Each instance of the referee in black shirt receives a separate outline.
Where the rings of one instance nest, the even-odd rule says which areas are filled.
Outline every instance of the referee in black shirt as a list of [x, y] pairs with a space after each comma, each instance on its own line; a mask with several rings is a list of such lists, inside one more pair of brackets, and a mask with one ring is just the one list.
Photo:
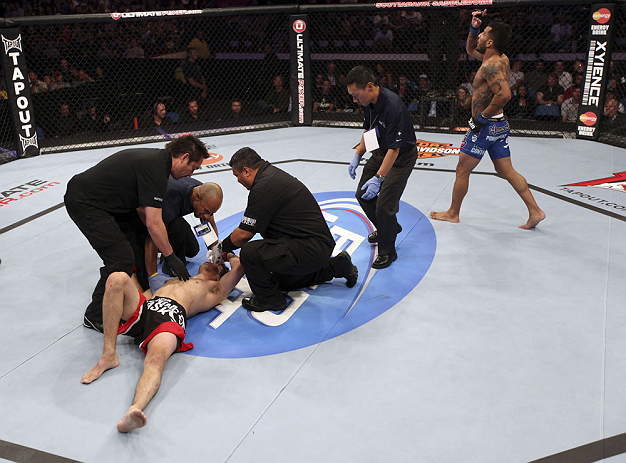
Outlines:
[[[317, 201], [302, 182], [264, 160], [252, 148], [244, 147], [235, 153], [229, 163], [239, 183], [249, 190], [248, 203], [240, 224], [229, 236], [212, 249], [209, 255], [209, 262], [217, 262], [223, 254], [241, 247], [240, 259], [254, 296], [242, 300], [243, 307], [250, 311], [284, 310], [288, 303], [282, 292], [319, 284], [337, 277], [346, 278], [346, 287], [353, 287], [357, 282], [358, 270], [352, 263], [350, 254], [344, 251], [331, 258], [335, 243]], [[263, 239], [250, 241], [257, 232]]]
[[365, 108], [364, 133], [349, 167], [349, 174], [353, 180], [356, 176], [356, 170], [364, 153], [368, 150], [373, 154], [366, 163], [356, 191], [356, 197], [367, 216], [377, 229], [367, 237], [370, 243], [378, 243], [378, 254], [371, 267], [378, 269], [385, 268], [398, 258], [395, 247], [396, 236], [402, 229], [396, 218], [399, 207], [399, 202], [417, 158], [416, 137], [408, 110], [398, 95], [389, 90], [378, 85], [371, 70], [362, 66], [357, 66], [348, 73], [345, 80], [348, 92], [354, 101]]
[[[137, 148], [123, 150], [108, 157], [86, 171], [76, 175], [69, 181], [64, 199], [68, 214], [84, 235], [103, 261], [104, 265], [100, 270], [100, 277], [92, 296], [92, 301], [87, 307], [83, 323], [86, 327], [102, 331], [102, 302], [107, 278], [112, 272], [122, 271], [132, 275], [135, 262], [145, 272], [143, 257], [145, 234], [149, 234], [175, 275], [184, 280], [190, 279], [184, 263], [173, 253], [162, 218], [162, 208], [168, 177], [180, 178], [191, 175], [209, 155], [205, 145], [194, 136], [186, 135], [178, 138], [167, 144], [165, 149]], [[147, 287], [147, 278], [142, 282], [142, 286]]]

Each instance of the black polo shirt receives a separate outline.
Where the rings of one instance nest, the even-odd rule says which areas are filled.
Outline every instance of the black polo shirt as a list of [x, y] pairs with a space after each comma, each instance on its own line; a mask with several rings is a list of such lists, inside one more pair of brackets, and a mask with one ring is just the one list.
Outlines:
[[259, 233], [265, 239], [277, 239], [285, 237], [299, 239], [313, 239], [321, 241], [327, 246], [334, 247], [334, 241], [317, 202], [308, 188], [297, 179], [266, 161], [264, 161], [257, 173], [249, 193], [247, 206], [240, 224], [239, 228], [254, 233]]
[[165, 225], [169, 225], [174, 219], [190, 214], [193, 210], [191, 199], [191, 195], [193, 188], [203, 184], [198, 180], [189, 177], [185, 177], [177, 180], [171, 177], [168, 180], [163, 205], [162, 217]]
[[68, 184], [67, 193], [76, 203], [89, 205], [113, 213], [122, 213], [132, 211], [139, 207], [148, 206], [162, 209], [163, 199], [172, 165], [172, 159], [168, 149], [135, 148], [120, 151], [108, 157], [84, 172], [73, 177]]
[[401, 154], [408, 151], [416, 146], [416, 138], [411, 119], [407, 108], [400, 97], [389, 89], [380, 86], [380, 93], [376, 103], [364, 106], [365, 116], [363, 127], [366, 131], [377, 128], [377, 137], [380, 151], [384, 155], [390, 149], [399, 149]]

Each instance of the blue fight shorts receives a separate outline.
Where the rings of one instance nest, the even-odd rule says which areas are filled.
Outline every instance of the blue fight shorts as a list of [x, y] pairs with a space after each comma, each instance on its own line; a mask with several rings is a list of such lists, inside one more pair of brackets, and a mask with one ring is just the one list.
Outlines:
[[461, 145], [460, 151], [481, 160], [487, 149], [492, 160], [510, 157], [509, 143], [508, 139], [510, 132], [510, 127], [507, 119], [496, 122], [488, 122], [482, 127], [480, 132], [476, 135], [470, 128], [466, 133]]

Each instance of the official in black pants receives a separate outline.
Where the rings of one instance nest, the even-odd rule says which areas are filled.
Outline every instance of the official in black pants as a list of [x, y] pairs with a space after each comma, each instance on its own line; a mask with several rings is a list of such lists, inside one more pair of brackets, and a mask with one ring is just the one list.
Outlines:
[[156, 245], [160, 249], [176, 275], [185, 281], [190, 278], [184, 264], [175, 255], [167, 238], [167, 232], [163, 223], [161, 210], [168, 177], [180, 178], [191, 175], [208, 155], [205, 145], [194, 136], [183, 136], [168, 143], [164, 149], [135, 148], [123, 150], [108, 157], [83, 173], [76, 175], [69, 181], [64, 199], [67, 212], [105, 264], [100, 270], [100, 278], [92, 295], [92, 300], [86, 310], [82, 325], [102, 332], [102, 301], [107, 278], [111, 273], [122, 271], [132, 276], [134, 266], [143, 271], [145, 266], [142, 254], [148, 232]]
[[[288, 303], [282, 292], [322, 283], [336, 277], [346, 278], [346, 286], [353, 287], [357, 282], [358, 270], [352, 263], [350, 255], [344, 250], [331, 259], [335, 243], [317, 202], [305, 185], [295, 178], [264, 160], [252, 148], [242, 148], [235, 153], [229, 163], [240, 184], [250, 191], [247, 206], [239, 226], [225, 239], [212, 249], [209, 255], [209, 262], [218, 262], [225, 253], [241, 247], [240, 259], [254, 296], [242, 300], [243, 307], [250, 311], [284, 310]], [[263, 239], [250, 241], [257, 232]]]
[[373, 268], [380, 269], [388, 267], [398, 258], [395, 246], [396, 236], [402, 229], [396, 218], [401, 197], [417, 158], [416, 139], [415, 134], [408, 110], [399, 96], [391, 91], [376, 84], [374, 75], [370, 69], [358, 65], [347, 74], [345, 82], [348, 92], [353, 98], [354, 102], [364, 107], [365, 118], [363, 127], [365, 131], [349, 167], [349, 174], [352, 179], [356, 179], [356, 171], [364, 152], [369, 151], [373, 154], [365, 166], [355, 195], [365, 213], [377, 229], [367, 237], [370, 243], [378, 243], [378, 254], [372, 265]]

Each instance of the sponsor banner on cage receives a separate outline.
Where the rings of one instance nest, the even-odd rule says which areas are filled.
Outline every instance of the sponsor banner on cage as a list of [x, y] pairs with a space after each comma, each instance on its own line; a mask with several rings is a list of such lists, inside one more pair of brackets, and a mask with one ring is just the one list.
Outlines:
[[39, 154], [38, 140], [35, 128], [34, 113], [27, 68], [24, 53], [24, 49], [21, 32], [19, 28], [3, 29], [0, 33], [0, 37], [2, 41], [2, 66], [5, 76], [6, 89], [15, 137], [15, 149], [18, 157], [35, 155]]
[[291, 25], [290, 30], [291, 67], [290, 80], [290, 86], [292, 106], [292, 122], [296, 125], [311, 125], [312, 121], [312, 111], [311, 72], [309, 28], [309, 21], [307, 15], [292, 15], [289, 20]]
[[581, 103], [579, 107], [576, 138], [596, 140], [598, 138], [601, 125], [601, 117], [603, 113], [603, 108], [610, 68], [610, 62], [608, 58], [611, 53], [615, 20], [615, 4], [592, 5], [590, 12], [590, 19], [589, 38], [586, 71], [583, 86]]

